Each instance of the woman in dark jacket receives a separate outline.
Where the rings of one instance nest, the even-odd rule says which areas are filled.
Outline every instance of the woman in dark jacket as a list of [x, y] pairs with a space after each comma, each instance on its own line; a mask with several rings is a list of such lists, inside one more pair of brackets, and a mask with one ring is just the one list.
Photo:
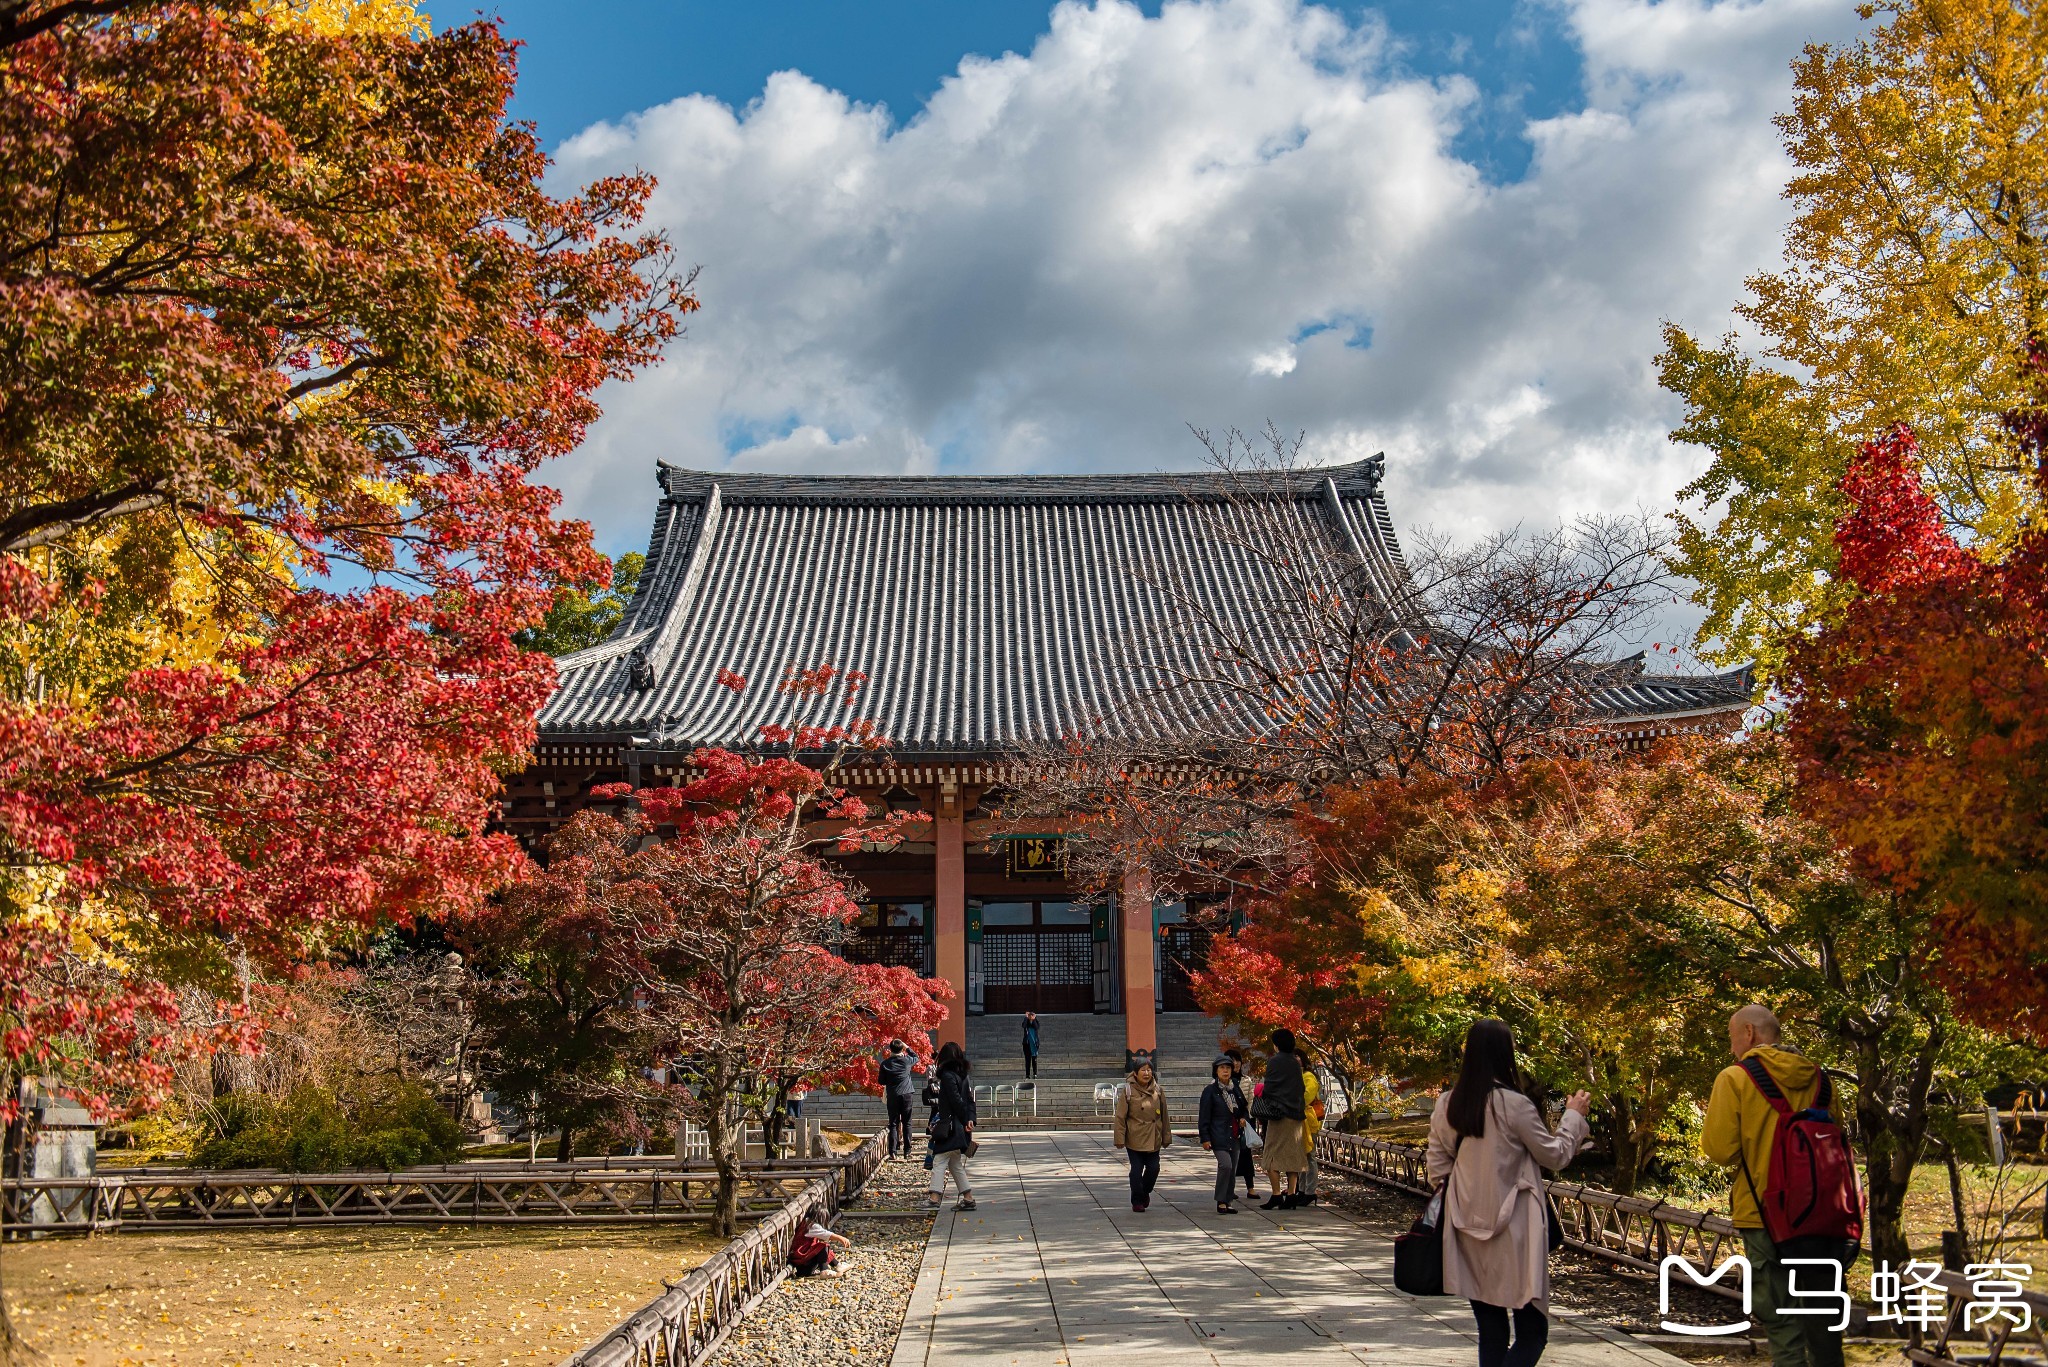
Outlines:
[[1291, 1032], [1282, 1028], [1272, 1033], [1261, 1097], [1265, 1128], [1264, 1160], [1272, 1191], [1262, 1209], [1291, 1208], [1298, 1203], [1298, 1184], [1308, 1162], [1305, 1143], [1306, 1091], [1301, 1063], [1294, 1051], [1294, 1039]]
[[1234, 1064], [1227, 1056], [1218, 1056], [1212, 1063], [1212, 1081], [1202, 1093], [1197, 1129], [1203, 1148], [1212, 1152], [1216, 1160], [1215, 1193], [1218, 1214], [1236, 1214], [1232, 1201], [1238, 1164], [1237, 1156], [1245, 1114], [1245, 1104], [1236, 1083]]
[[[1244, 1085], [1247, 1075], [1243, 1052], [1234, 1046], [1224, 1051], [1224, 1056], [1231, 1061], [1233, 1071], [1230, 1085], [1238, 1112], [1242, 1116], [1247, 1116], [1246, 1124], [1253, 1124], [1249, 1121]], [[1256, 1198], [1255, 1174], [1257, 1169], [1252, 1147], [1244, 1138], [1244, 1129], [1240, 1127], [1237, 1154], [1237, 1171], [1245, 1183], [1247, 1200]]]
[[977, 1116], [970, 1080], [971, 1066], [960, 1043], [949, 1041], [939, 1051], [935, 1078], [927, 1089], [933, 1108], [927, 1129], [933, 1159], [929, 1201], [934, 1206], [942, 1202], [947, 1174], [950, 1170], [959, 1197], [956, 1208], [968, 1212], [976, 1208], [965, 1160]]

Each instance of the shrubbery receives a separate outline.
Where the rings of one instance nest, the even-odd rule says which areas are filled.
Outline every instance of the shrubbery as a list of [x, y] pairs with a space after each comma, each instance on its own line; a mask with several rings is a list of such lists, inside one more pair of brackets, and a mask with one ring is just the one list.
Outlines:
[[320, 1172], [362, 1168], [392, 1169], [451, 1161], [461, 1153], [462, 1131], [426, 1088], [411, 1080], [384, 1077], [365, 1080], [344, 1094], [312, 1083], [301, 1084], [281, 1099], [255, 1092], [232, 1093], [213, 1104], [213, 1128], [192, 1155], [196, 1166], [218, 1169], [262, 1168], [294, 1172]]

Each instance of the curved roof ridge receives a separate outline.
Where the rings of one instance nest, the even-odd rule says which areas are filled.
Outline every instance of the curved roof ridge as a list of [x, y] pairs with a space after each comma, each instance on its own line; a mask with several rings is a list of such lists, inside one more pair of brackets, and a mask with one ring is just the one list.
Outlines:
[[1345, 497], [1371, 497], [1378, 493], [1384, 466], [1383, 453], [1343, 465], [1234, 473], [1213, 470], [1112, 474], [928, 475], [791, 474], [695, 470], [657, 461], [657, 477], [666, 497], [691, 503], [707, 497], [714, 486], [728, 504], [750, 503], [891, 504], [949, 505], [1013, 503], [1120, 503], [1210, 501], [1266, 496], [1314, 498], [1328, 481]]

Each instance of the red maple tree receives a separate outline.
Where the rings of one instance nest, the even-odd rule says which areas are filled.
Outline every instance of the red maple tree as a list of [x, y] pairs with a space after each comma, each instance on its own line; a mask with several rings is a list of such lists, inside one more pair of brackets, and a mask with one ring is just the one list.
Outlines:
[[[1941, 905], [1946, 969], [1979, 1020], [2040, 1019], [2048, 990], [2048, 834], [2039, 814], [2048, 808], [2048, 529], [2028, 524], [2010, 547], [1968, 546], [1958, 540], [1921, 483], [1912, 433], [1902, 428], [1864, 447], [1843, 481], [1851, 506], [1836, 531], [1841, 574], [1857, 591], [1839, 617], [1792, 651], [1786, 689], [1797, 698], [1788, 722], [1803, 799], [1878, 879]], [[2009, 422], [2017, 450], [2035, 464], [2037, 489], [2048, 498], [2048, 421], [2022, 414]]]
[[[696, 776], [679, 785], [637, 789], [623, 783], [593, 788], [592, 799], [625, 804], [617, 816], [587, 811], [578, 818], [624, 853], [589, 896], [604, 905], [609, 926], [604, 947], [639, 1004], [649, 1060], [666, 1060], [677, 1083], [665, 1095], [674, 1116], [704, 1126], [720, 1180], [713, 1227], [727, 1237], [737, 1229], [742, 1129], [749, 1119], [765, 1124], [773, 1100], [794, 1084], [854, 1080], [856, 1067], [893, 1034], [923, 1034], [942, 1017], [946, 986], [899, 970], [849, 964], [836, 954], [860, 912], [854, 892], [823, 856], [895, 844], [929, 817], [904, 812], [871, 822], [865, 804], [799, 757], [815, 757], [828, 770], [853, 750], [878, 751], [885, 742], [869, 721], [823, 725], [811, 719], [829, 705], [843, 713], [865, 684], [864, 676], [824, 667], [792, 670], [774, 686], [789, 707], [789, 720], [763, 727], [764, 754], [701, 747], [688, 757]], [[749, 683], [728, 670], [718, 681], [739, 692]]]
[[[467, 907], [521, 863], [515, 843], [486, 831], [501, 773], [523, 764], [553, 667], [510, 640], [547, 611], [556, 584], [604, 578], [585, 526], [555, 517], [556, 494], [528, 477], [581, 440], [600, 385], [650, 363], [693, 302], [658, 237], [631, 235], [651, 183], [624, 177], [560, 199], [541, 188], [547, 161], [530, 126], [506, 123], [516, 46], [485, 22], [420, 36], [318, 33], [255, 3], [14, 7], [0, 47], [0, 467], [0, 856], [0, 1117], [13, 1113], [16, 1076], [37, 1074], [109, 1111], [148, 1100], [180, 1039], [168, 981], [198, 981], [223, 992], [351, 941], [368, 928]], [[139, 621], [208, 646], [138, 658], [72, 650], [78, 639], [117, 641]], [[197, 608], [171, 590], [196, 584]]]

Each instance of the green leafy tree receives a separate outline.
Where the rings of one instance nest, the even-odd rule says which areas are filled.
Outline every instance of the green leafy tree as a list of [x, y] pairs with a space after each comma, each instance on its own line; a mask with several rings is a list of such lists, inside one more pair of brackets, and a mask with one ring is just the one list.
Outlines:
[[645, 555], [631, 551], [610, 563], [609, 586], [595, 583], [560, 587], [545, 618], [539, 625], [519, 631], [513, 638], [522, 648], [558, 657], [593, 646], [606, 639], [623, 619], [645, 565]]
[[[1521, 881], [1528, 897], [1579, 923], [1587, 943], [1610, 942], [1624, 963], [1668, 958], [1689, 982], [1725, 984], [1728, 992], [1772, 1006], [1787, 1023], [1789, 1043], [1836, 1073], [1867, 1169], [1872, 1259], [1900, 1264], [1909, 1256], [1902, 1225], [1907, 1187], [1943, 1106], [1980, 1099], [1984, 1085], [2030, 1051], [1964, 1021], [1944, 970], [1949, 944], [1939, 930], [1939, 906], [1861, 876], [1846, 848], [1796, 806], [1791, 762], [1778, 738], [1764, 735], [1736, 745], [1696, 740], [1677, 744], [1559, 796], [1533, 815]], [[1699, 1023], [1709, 1055], [1726, 1046], [1717, 1021]]]

